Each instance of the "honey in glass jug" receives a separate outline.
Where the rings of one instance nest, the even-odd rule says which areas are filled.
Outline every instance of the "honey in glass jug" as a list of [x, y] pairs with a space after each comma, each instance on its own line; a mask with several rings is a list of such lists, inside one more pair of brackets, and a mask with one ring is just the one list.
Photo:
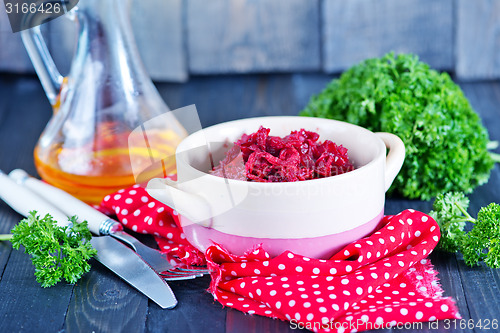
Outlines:
[[[48, 98], [53, 107], [54, 113], [43, 132], [34, 150], [35, 165], [41, 178], [47, 182], [64, 190], [90, 204], [98, 204], [105, 195], [137, 183], [131, 164], [144, 166], [151, 177], [175, 173], [175, 163], [155, 164], [159, 171], [149, 167], [153, 157], [173, 155], [177, 144], [188, 134], [165, 104], [142, 64], [129, 22], [130, 0], [80, 0], [77, 6], [65, 16], [73, 20], [78, 27], [78, 37], [75, 52], [68, 76], [64, 77], [58, 71], [42, 37], [39, 26], [21, 32], [23, 41]], [[149, 127], [147, 132], [134, 130], [156, 117], [162, 120]]]

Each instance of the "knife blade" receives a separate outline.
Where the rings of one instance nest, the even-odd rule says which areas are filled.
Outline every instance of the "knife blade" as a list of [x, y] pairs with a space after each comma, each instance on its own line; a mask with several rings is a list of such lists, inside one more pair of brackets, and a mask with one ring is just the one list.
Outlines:
[[[165, 280], [160, 277], [150, 266], [145, 263], [139, 255], [125, 245], [115, 239], [108, 236], [101, 236], [91, 238], [91, 244], [98, 252], [96, 259], [136, 289], [148, 297], [162, 308], [173, 308], [177, 303], [175, 296]], [[70, 224], [66, 215], [57, 208], [33, 192], [17, 183], [0, 170], [0, 198], [16, 211], [26, 217], [31, 210], [36, 210], [39, 215], [43, 216], [49, 213], [58, 223], [58, 225], [63, 226]]]
[[97, 235], [109, 235], [127, 244], [140, 255], [142, 259], [150, 265], [158, 274], [174, 267], [169, 261], [165, 254], [145, 245], [129, 234], [124, 231], [122, 224], [114, 220], [64, 191], [29, 175], [24, 170], [16, 169], [9, 173], [9, 177], [13, 179], [18, 183], [28, 188], [35, 193], [41, 196], [68, 216], [77, 216], [77, 222], [87, 221], [90, 231]]

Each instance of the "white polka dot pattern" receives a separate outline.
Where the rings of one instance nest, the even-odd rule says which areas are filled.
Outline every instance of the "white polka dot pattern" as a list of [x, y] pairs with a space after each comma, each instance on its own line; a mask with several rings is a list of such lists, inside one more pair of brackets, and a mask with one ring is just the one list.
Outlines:
[[[384, 217], [382, 223], [384, 227], [373, 235], [348, 245], [329, 260], [319, 260], [288, 252], [272, 259], [262, 247], [253, 248], [245, 256], [234, 256], [217, 244], [207, 249], [207, 263], [212, 272], [212, 280], [209, 290], [217, 301], [246, 313], [296, 321], [307, 327], [307, 323], [320, 327], [314, 332], [358, 332], [375, 327], [395, 325], [402, 322], [430, 321], [457, 318], [461, 318], [453, 300], [441, 296], [443, 292], [436, 278], [436, 272], [427, 257], [433, 250], [440, 238], [439, 228], [432, 218], [418, 211], [406, 210], [397, 215]], [[125, 227], [135, 231], [154, 235], [162, 251], [172, 254], [171, 260], [178, 262], [180, 257], [187, 264], [205, 264], [205, 256], [189, 244], [179, 225], [177, 212], [150, 197], [142, 187], [136, 186], [105, 196], [100, 209], [109, 214], [115, 214]], [[334, 325], [328, 325], [333, 320]]]
[[304, 257], [296, 253], [286, 252], [270, 260], [264, 248], [258, 247], [243, 256], [232, 255], [218, 245], [210, 247], [206, 252], [208, 264], [212, 271], [212, 282], [209, 290], [220, 303], [245, 312], [286, 320], [294, 319], [305, 326], [333, 320], [338, 326], [316, 324], [318, 332], [351, 332], [353, 322], [357, 332], [378, 326], [399, 323], [460, 318], [452, 298], [444, 298], [432, 265], [426, 257], [436, 246], [440, 236], [436, 223], [433, 219], [417, 211], [406, 210], [395, 216], [386, 216], [383, 221], [384, 227], [376, 233], [349, 245], [328, 260], [320, 260]]
[[180, 227], [178, 216], [171, 208], [154, 199], [148, 195], [144, 188], [134, 185], [134, 186], [106, 196], [98, 208], [106, 214], [115, 214], [124, 227], [139, 233], [154, 235], [159, 247], [162, 251], [171, 254], [170, 259], [177, 263], [182, 262], [195, 265], [203, 265], [206, 263], [204, 255], [190, 244], [187, 240]]

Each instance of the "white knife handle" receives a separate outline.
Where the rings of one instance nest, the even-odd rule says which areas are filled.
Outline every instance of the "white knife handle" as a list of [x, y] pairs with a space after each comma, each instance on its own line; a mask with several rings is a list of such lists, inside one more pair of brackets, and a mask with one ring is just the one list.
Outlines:
[[28, 189], [18, 184], [1, 171], [0, 174], [0, 197], [11, 207], [20, 214], [26, 217], [28, 216], [30, 211], [37, 211], [37, 215], [43, 217], [49, 213], [59, 226], [68, 226], [70, 223], [67, 216], [57, 208], [39, 196]]
[[88, 226], [91, 232], [97, 235], [106, 235], [111, 232], [123, 229], [122, 225], [95, 209], [64, 191], [49, 184], [30, 176], [24, 170], [16, 169], [9, 174], [10, 178], [14, 179], [17, 183], [21, 184], [32, 191], [42, 196], [48, 201], [59, 208], [59, 209], [68, 216], [77, 216], [77, 221], [81, 222], [85, 220], [88, 222]]

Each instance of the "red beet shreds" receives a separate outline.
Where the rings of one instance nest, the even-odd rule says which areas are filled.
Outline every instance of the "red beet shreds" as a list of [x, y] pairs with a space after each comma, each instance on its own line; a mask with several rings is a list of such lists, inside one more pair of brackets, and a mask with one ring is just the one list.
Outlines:
[[[240, 148], [247, 180], [263, 182], [289, 182], [327, 177], [345, 173], [354, 169], [348, 157], [346, 148], [329, 140], [318, 142], [319, 134], [302, 129], [298, 131], [293, 131], [286, 137], [269, 136], [270, 129], [261, 126], [258, 131], [249, 135], [245, 134], [235, 144], [235, 148]], [[223, 176], [234, 179], [244, 179], [244, 175], [227, 174], [225, 169], [235, 157], [235, 152], [233, 148], [218, 167], [214, 168], [212, 174]]]

